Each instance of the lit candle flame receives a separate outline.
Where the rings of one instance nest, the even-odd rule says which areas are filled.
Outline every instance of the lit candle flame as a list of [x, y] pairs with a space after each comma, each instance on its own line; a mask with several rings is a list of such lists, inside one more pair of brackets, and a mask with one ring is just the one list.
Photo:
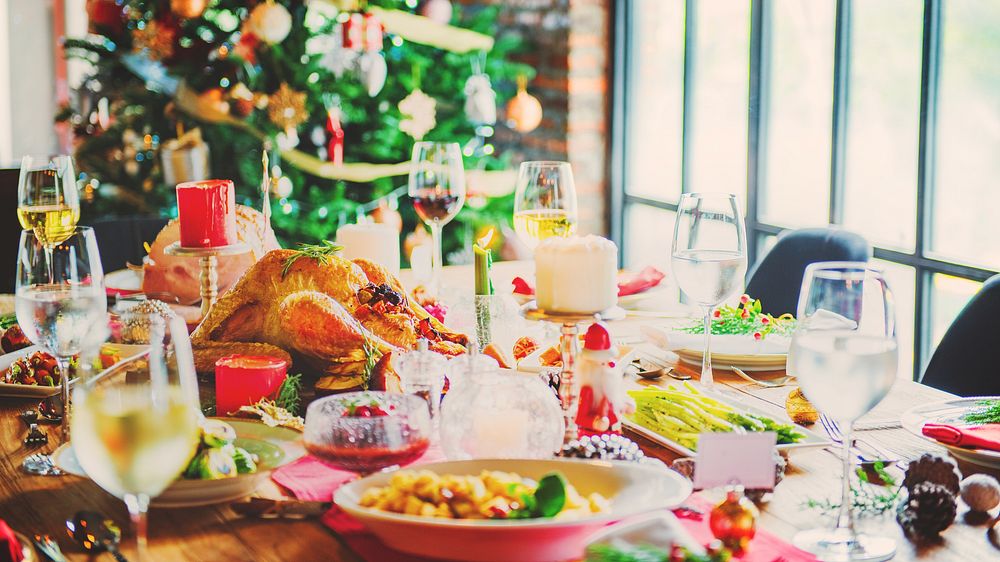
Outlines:
[[494, 235], [495, 229], [491, 227], [486, 233], [485, 235], [477, 240], [477, 244], [479, 247], [484, 249], [488, 247]]

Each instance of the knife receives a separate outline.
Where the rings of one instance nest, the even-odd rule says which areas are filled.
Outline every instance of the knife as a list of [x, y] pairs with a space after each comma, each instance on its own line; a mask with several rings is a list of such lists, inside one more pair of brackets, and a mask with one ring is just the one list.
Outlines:
[[268, 519], [284, 518], [301, 519], [321, 516], [332, 508], [333, 502], [327, 502], [291, 500], [277, 500], [265, 498], [254, 497], [247, 500], [233, 503], [230, 506], [236, 513], [246, 517], [254, 517]]

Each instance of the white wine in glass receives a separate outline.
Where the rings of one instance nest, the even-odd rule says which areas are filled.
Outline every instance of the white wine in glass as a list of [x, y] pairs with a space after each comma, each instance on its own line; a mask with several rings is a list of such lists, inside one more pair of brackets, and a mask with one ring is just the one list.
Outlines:
[[75, 169], [73, 159], [68, 156], [57, 156], [50, 159], [45, 157], [26, 156], [22, 158], [18, 187], [18, 202], [17, 215], [22, 228], [33, 230], [40, 241], [47, 247], [52, 247], [66, 240], [73, 232], [80, 218], [80, 208]]
[[542, 241], [551, 237], [569, 237], [575, 232], [577, 223], [577, 200], [571, 167], [567, 162], [549, 161], [529, 161], [521, 164], [515, 193], [515, 203], [513, 220], [516, 233], [524, 243], [533, 249]]

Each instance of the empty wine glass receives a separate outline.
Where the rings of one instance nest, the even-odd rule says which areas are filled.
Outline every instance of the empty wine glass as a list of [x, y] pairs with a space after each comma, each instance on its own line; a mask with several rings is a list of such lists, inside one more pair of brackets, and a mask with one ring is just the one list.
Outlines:
[[441, 238], [443, 226], [452, 220], [462, 208], [466, 197], [464, 165], [460, 148], [457, 143], [444, 143], [421, 141], [414, 144], [408, 181], [408, 194], [412, 198], [416, 213], [431, 230], [433, 247], [431, 292], [435, 295], [439, 294], [441, 274], [443, 263]]
[[124, 501], [130, 514], [136, 535], [138, 560], [146, 559], [146, 512], [151, 499], [159, 495], [179, 477], [196, 452], [200, 437], [201, 415], [193, 356], [184, 320], [172, 314], [126, 310], [115, 321], [116, 331], [128, 334], [129, 345], [108, 345], [111, 350], [127, 349], [129, 355], [102, 372], [99, 368], [107, 355], [100, 342], [88, 347], [81, 358], [81, 379], [74, 389], [75, 409], [71, 424], [73, 452], [88, 476], [104, 490]]
[[809, 265], [805, 272], [799, 300], [797, 322], [788, 357], [788, 372], [797, 378], [806, 397], [819, 411], [839, 422], [843, 428], [843, 466], [841, 503], [836, 528], [802, 531], [795, 536], [794, 544], [823, 560], [837, 562], [887, 560], [895, 554], [895, 541], [889, 538], [857, 534], [854, 529], [851, 507], [850, 475], [852, 471], [851, 428], [854, 421], [872, 409], [886, 396], [896, 379], [898, 353], [893, 296], [880, 269], [863, 262], [822, 262]]
[[710, 345], [711, 339], [711, 321], [713, 308], [723, 302], [741, 287], [747, 267], [745, 226], [736, 195], [713, 193], [689, 193], [681, 196], [678, 205], [672, 248], [672, 268], [677, 284], [691, 302], [701, 307], [704, 313], [704, 347], [700, 382], [706, 386], [712, 386], [713, 380]]
[[[24, 230], [20, 236], [15, 294], [15, 307], [18, 324], [30, 340], [55, 357], [61, 372], [63, 403], [69, 413], [69, 371], [72, 358], [83, 350], [89, 341], [105, 338], [107, 312], [106, 296], [103, 281], [103, 272], [94, 231], [88, 227], [77, 227], [59, 242], [50, 246], [33, 230]], [[64, 439], [68, 433], [68, 415], [63, 415], [62, 430]]]
[[516, 187], [514, 207], [514, 225], [519, 238], [533, 250], [543, 239], [556, 236], [567, 237], [574, 233], [577, 222], [577, 199], [572, 171], [569, 163], [556, 161], [529, 161], [521, 164]]

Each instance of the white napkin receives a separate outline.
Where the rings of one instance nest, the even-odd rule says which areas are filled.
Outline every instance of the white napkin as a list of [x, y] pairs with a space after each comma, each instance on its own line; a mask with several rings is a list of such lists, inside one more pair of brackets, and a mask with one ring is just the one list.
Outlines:
[[[750, 335], [724, 335], [712, 335], [711, 346], [713, 354], [740, 355], [781, 354], [787, 354], [790, 346], [790, 338], [773, 334], [767, 336], [761, 340], [757, 341]], [[664, 329], [656, 326], [642, 325], [640, 329], [644, 339], [662, 349], [670, 351], [684, 349], [701, 352], [704, 348], [704, 334], [692, 334]]]

